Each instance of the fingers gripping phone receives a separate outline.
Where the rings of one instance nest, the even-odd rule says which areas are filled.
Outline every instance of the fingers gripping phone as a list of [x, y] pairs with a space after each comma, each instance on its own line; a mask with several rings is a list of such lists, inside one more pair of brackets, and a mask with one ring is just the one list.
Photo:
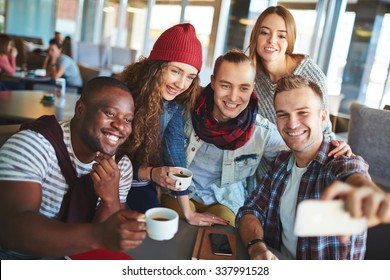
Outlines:
[[363, 232], [367, 227], [365, 218], [352, 218], [349, 213], [345, 209], [344, 201], [340, 200], [333, 200], [325, 201], [308, 199], [303, 201], [298, 205], [294, 231], [297, 236], [305, 237], [310, 236], [352, 235], [364, 233]]
[[228, 238], [226, 234], [210, 233], [209, 236], [210, 241], [213, 254], [218, 255], [230, 256], [232, 255], [232, 251]]

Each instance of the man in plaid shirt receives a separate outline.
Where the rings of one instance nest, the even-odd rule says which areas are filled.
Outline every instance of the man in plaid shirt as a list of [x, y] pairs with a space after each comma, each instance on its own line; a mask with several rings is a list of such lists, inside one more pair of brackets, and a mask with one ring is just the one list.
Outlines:
[[304, 199], [319, 199], [327, 186], [336, 181], [342, 181], [355, 187], [366, 186], [378, 190], [377, 186], [371, 182], [368, 172], [368, 164], [359, 156], [345, 157], [328, 157], [329, 151], [333, 149], [332, 144], [323, 136], [322, 127], [325, 122], [328, 113], [322, 101], [322, 93], [317, 85], [300, 76], [294, 75], [280, 79], [276, 87], [274, 101], [277, 117], [277, 127], [285, 142], [291, 151], [281, 152], [275, 160], [271, 171], [264, 177], [259, 186], [246, 201], [239, 211], [236, 220], [242, 240], [247, 244], [248, 253], [252, 259], [277, 259], [266, 246], [272, 247], [292, 259], [363, 259], [365, 251], [366, 232], [361, 235], [352, 236], [347, 240], [342, 240], [336, 236], [327, 236], [304, 238], [295, 236], [293, 230], [297, 205]]

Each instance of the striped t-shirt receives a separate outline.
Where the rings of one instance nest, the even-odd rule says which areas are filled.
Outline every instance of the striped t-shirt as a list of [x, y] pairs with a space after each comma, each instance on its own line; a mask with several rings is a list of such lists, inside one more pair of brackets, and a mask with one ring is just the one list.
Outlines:
[[[36, 182], [42, 185], [42, 201], [40, 209], [40, 213], [50, 218], [56, 218], [59, 212], [63, 198], [68, 189], [68, 186], [59, 166], [55, 151], [53, 147], [48, 140], [38, 133], [30, 130], [23, 130], [12, 136], [0, 149], [0, 180]], [[118, 167], [120, 171], [119, 194], [121, 203], [125, 203], [127, 194], [131, 186], [133, 173], [132, 165], [128, 157], [124, 156], [118, 163]], [[90, 172], [95, 161], [88, 163], [83, 163], [78, 160], [74, 154], [70, 139], [70, 122], [61, 122], [64, 137], [64, 141], [71, 159], [72, 164], [76, 171], [78, 177]]]

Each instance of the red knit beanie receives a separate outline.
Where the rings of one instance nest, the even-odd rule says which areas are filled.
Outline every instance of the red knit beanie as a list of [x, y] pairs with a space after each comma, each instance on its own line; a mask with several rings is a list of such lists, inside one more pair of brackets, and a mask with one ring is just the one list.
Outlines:
[[194, 66], [199, 72], [202, 65], [202, 47], [200, 42], [196, 36], [196, 32], [192, 24], [186, 23], [183, 24], [178, 24], [164, 31], [159, 37], [155, 43], [151, 52], [148, 59], [153, 60], [158, 60], [173, 61], [185, 63]]

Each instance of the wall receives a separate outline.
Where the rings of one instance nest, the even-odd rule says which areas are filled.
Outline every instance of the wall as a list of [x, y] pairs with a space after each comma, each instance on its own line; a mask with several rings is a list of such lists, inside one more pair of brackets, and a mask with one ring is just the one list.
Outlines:
[[23, 36], [42, 38], [44, 44], [48, 44], [49, 40], [53, 37], [55, 22], [55, 8], [56, 0], [13, 0], [8, 2], [8, 5], [6, 15], [6, 27], [5, 32], [11, 34]]

